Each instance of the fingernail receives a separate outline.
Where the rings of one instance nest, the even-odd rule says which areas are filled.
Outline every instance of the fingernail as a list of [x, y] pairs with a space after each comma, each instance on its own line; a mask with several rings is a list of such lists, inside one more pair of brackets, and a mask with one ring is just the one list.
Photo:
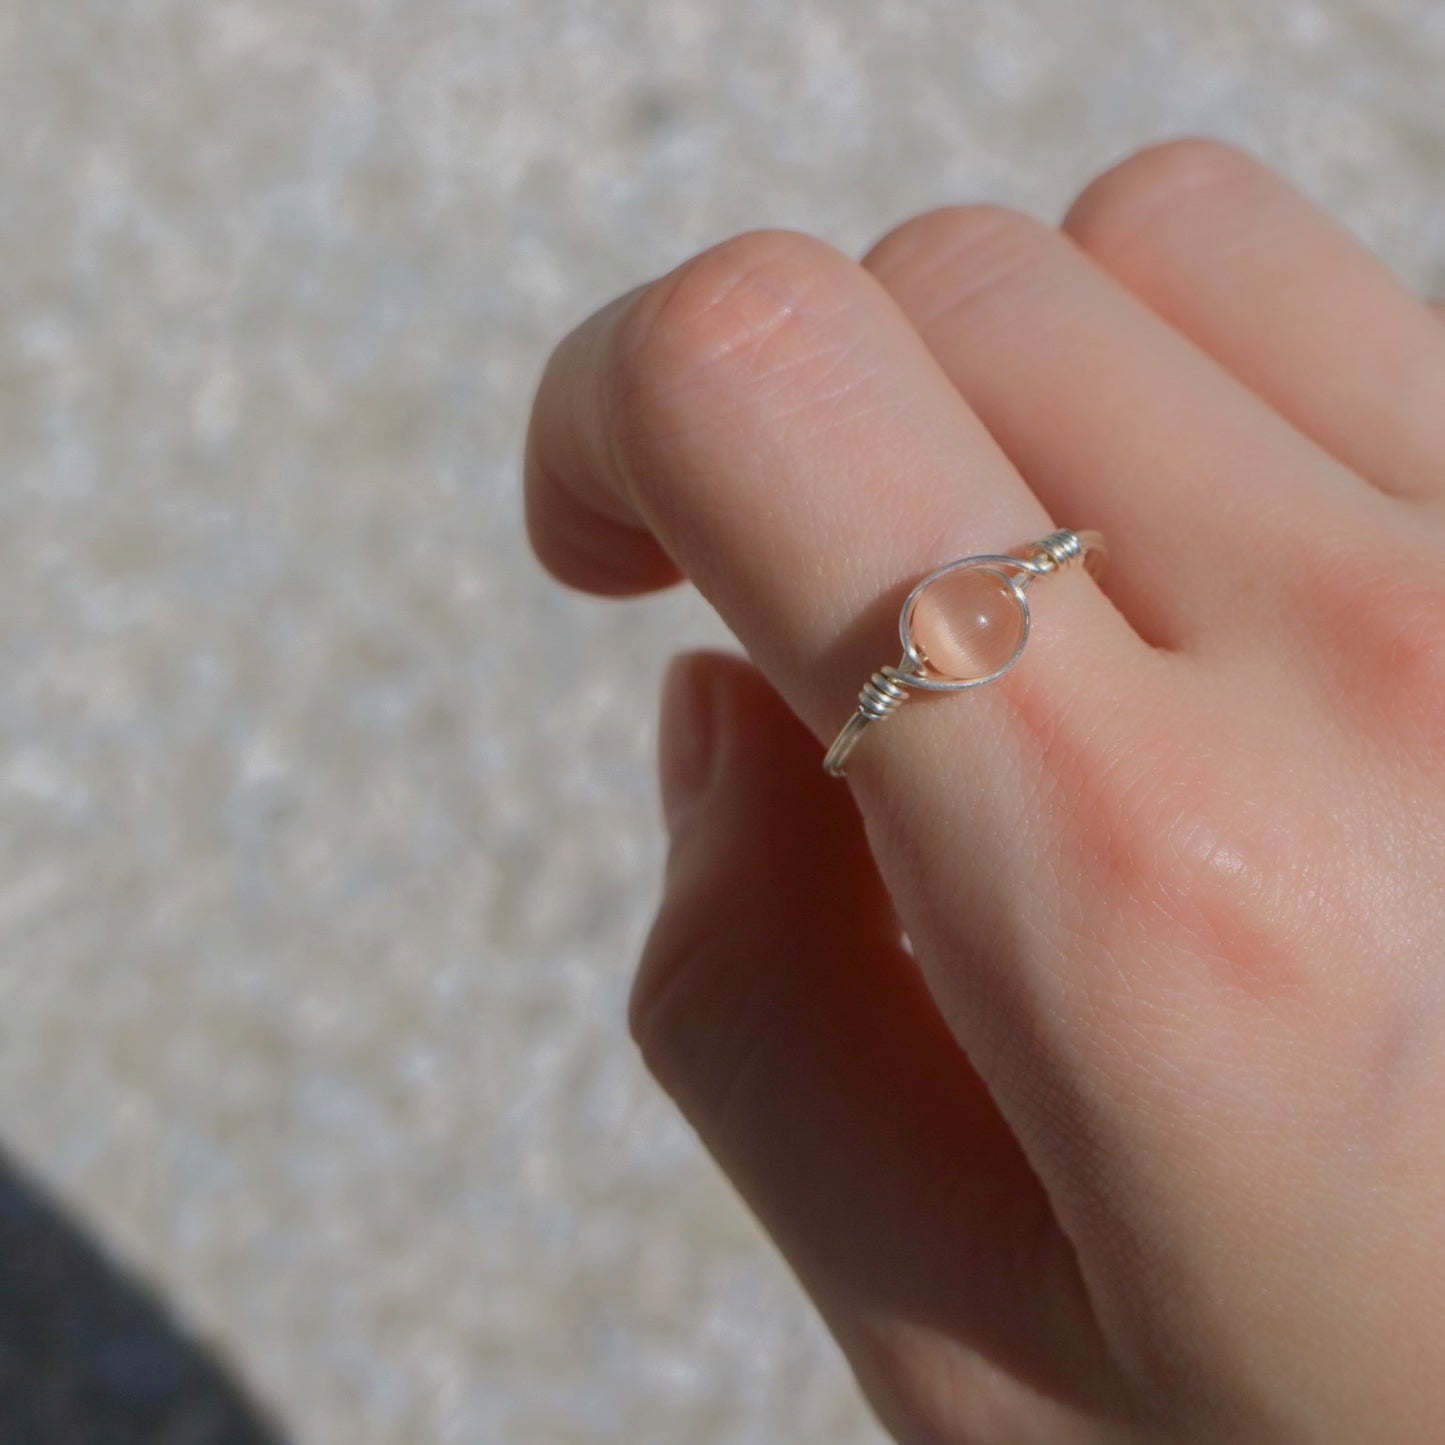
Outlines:
[[659, 732], [659, 772], [663, 815], [669, 829], [675, 832], [694, 803], [706, 792], [715, 759], [719, 726], [716, 672], [705, 654], [683, 654], [673, 659], [664, 677]]

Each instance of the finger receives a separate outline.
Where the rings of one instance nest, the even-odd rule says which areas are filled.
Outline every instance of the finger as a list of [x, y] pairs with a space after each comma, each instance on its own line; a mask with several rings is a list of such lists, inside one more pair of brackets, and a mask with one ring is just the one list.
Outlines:
[[[587, 513], [600, 520], [591, 545], [604, 552], [618, 527], [645, 528], [715, 605], [749, 651], [821, 738], [838, 728], [868, 673], [896, 658], [892, 617], [918, 575], [968, 553], [1011, 549], [1048, 532], [1054, 523], [956, 393], [890, 298], [858, 265], [819, 241], [781, 231], [741, 236], [697, 257], [657, 284], [607, 307], [563, 342], [546, 369], [535, 405], [525, 470], [537, 553], [566, 581], [589, 586], [589, 564], [576, 565]], [[1073, 675], [1080, 708], [1085, 680], [1066, 664], [1067, 652], [1083, 646], [1103, 673], [1138, 658], [1139, 640], [1082, 572], [1040, 588], [1027, 668], [1041, 677], [1055, 668]], [[927, 737], [929, 708], [890, 724], [894, 755], [906, 756], [910, 737]], [[861, 752], [850, 776], [866, 779], [875, 762]], [[977, 712], [1003, 705], [979, 694]], [[564, 539], [554, 519], [572, 518]]]
[[1071, 207], [1062, 228], [1103, 267], [1290, 421], [1348, 466], [1386, 492], [1405, 497], [1435, 497], [1445, 490], [1445, 407], [1445, 337], [1421, 300], [1331, 217], [1268, 168], [1239, 150], [1212, 142], [1191, 140], [1145, 149], [1093, 182]]
[[632, 1001], [633, 1028], [650, 1066], [770, 1232], [848, 1350], [881, 1415], [897, 1428], [913, 1412], [899, 1438], [922, 1438], [930, 1372], [934, 1396], [986, 1400], [997, 1421], [1041, 1392], [1094, 1404], [1105, 1384], [1070, 1252], [1013, 1140], [918, 979], [850, 800], [819, 771], [813, 741], [754, 669], [726, 655], [694, 654], [675, 661], [665, 691], [661, 760], [665, 808], [673, 833], [665, 900], [646, 949]]
[[[529, 460], [528, 483], [524, 491], [525, 522], [537, 556], [556, 577], [577, 588], [600, 595], [624, 596], [660, 590], [681, 581], [681, 572], [626, 498], [605, 490], [582, 493], [574, 485], [577, 479], [548, 472], [542, 478]], [[600, 396], [564, 393], [553, 402], [557, 409], [573, 406], [585, 416], [588, 406], [605, 405]], [[600, 315], [624, 315], [638, 300], [646, 288], [638, 288], [620, 298]], [[607, 359], [598, 357], [592, 379], [597, 387], [605, 380]], [[580, 366], [572, 376], [578, 381], [586, 370]], [[604, 328], [594, 327], [594, 337]]]
[[1109, 593], [1153, 642], [1197, 654], [1227, 652], [1233, 660], [1257, 633], [1261, 607], [1273, 604], [1278, 584], [1268, 564], [1282, 545], [1294, 542], [1303, 513], [1319, 528], [1357, 526], [1363, 505], [1378, 506], [1379, 496], [1300, 434], [1093, 264], [1060, 233], [1030, 218], [993, 207], [951, 207], [914, 219], [886, 236], [865, 259], [908, 315], [964, 397], [1052, 512], [1095, 517], [1126, 565], [1109, 570]]
[[[952, 385], [905, 316], [872, 276], [829, 246], [788, 233], [757, 233], [713, 249], [633, 300], [611, 306], [561, 344], [538, 391], [528, 448], [527, 485], [541, 494], [556, 487], [612, 522], [646, 525], [722, 615], [773, 685], [821, 741], [854, 712], [859, 683], [898, 654], [896, 612], [919, 574], [961, 555], [1001, 550], [1045, 533], [1053, 521]], [[1027, 1123], [1035, 1140], [1066, 1132], [1039, 1081], [1059, 1073], [1057, 1033], [1040, 1025], [1057, 1011], [1057, 959], [1039, 939], [1067, 936], [1077, 897], [1048, 884], [1060, 837], [1072, 837], [1085, 781], [1099, 793], [1138, 761], [1137, 730], [1118, 726], [1183, 693], [1174, 660], [1149, 649], [1087, 574], [1077, 570], [1030, 589], [1034, 622], [1026, 656], [1000, 681], [957, 698], [920, 698], [874, 729], [849, 763], [848, 780], [868, 826], [878, 867], [901, 908], [945, 1017], [1018, 1132]], [[1107, 957], [1089, 954], [1080, 988], [1123, 988]]]
[[528, 527], [538, 541], [538, 554], [554, 574], [581, 589], [598, 595], [627, 596], [663, 589], [681, 581], [681, 572], [645, 527], [616, 522], [586, 507], [563, 487], [527, 490]]

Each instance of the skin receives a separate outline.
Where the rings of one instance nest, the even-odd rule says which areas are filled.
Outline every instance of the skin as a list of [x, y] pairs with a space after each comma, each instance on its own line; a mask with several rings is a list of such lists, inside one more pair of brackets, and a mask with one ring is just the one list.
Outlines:
[[[858, 262], [803, 234], [758, 231], [724, 242], [605, 308], [560, 344], [540, 384], [525, 463], [528, 525], [538, 557], [564, 583], [600, 594], [639, 594], [691, 578], [729, 623], [751, 661], [706, 652], [677, 659], [664, 688], [660, 775], [672, 842], [664, 899], [636, 980], [630, 1023], [647, 1062], [764, 1223], [835, 1334], [880, 1418], [900, 1442], [1434, 1442], [1445, 1438], [1445, 379], [1445, 326], [1330, 218], [1253, 159], [1214, 143], [1187, 139], [1144, 150], [1089, 184], [1058, 228], [994, 206], [949, 207], [905, 222]], [[1000, 682], [959, 696], [917, 697], [863, 738], [841, 783], [818, 766], [869, 672], [896, 659], [896, 609], [916, 579], [954, 557], [1015, 549], [1059, 526], [1100, 528], [1111, 550], [1103, 578], [1072, 571], [1031, 587], [1034, 630], [1021, 663]]]

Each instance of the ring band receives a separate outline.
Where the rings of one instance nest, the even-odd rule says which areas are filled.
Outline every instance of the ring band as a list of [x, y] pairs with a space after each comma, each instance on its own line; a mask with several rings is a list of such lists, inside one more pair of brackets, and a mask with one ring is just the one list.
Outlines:
[[1100, 532], [1061, 529], [1025, 548], [1023, 556], [982, 554], [961, 558], [929, 573], [912, 590], [902, 606], [899, 627], [904, 652], [901, 661], [874, 674], [860, 692], [857, 710], [838, 734], [824, 760], [824, 769], [832, 776], [842, 776], [847, 759], [867, 726], [891, 715], [908, 698], [908, 689], [955, 692], [993, 682], [1010, 670], [1020, 657], [1032, 626], [1026, 592], [1032, 578], [1082, 567], [1097, 577], [1107, 556]]

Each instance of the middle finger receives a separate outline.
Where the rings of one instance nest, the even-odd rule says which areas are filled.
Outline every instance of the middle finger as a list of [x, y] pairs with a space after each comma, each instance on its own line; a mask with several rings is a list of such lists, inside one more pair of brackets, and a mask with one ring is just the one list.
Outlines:
[[1272, 646], [1258, 624], [1279, 596], [1278, 561], [1294, 553], [1303, 525], [1344, 536], [1388, 527], [1383, 496], [1287, 421], [1108, 275], [1062, 234], [1030, 217], [992, 206], [964, 206], [927, 213], [890, 232], [865, 258], [933, 350], [959, 390], [1047, 506], [1063, 513], [1092, 516], [1127, 563], [1108, 579], [1111, 593], [1149, 641], [1181, 651], [1237, 657], [1244, 645]]

